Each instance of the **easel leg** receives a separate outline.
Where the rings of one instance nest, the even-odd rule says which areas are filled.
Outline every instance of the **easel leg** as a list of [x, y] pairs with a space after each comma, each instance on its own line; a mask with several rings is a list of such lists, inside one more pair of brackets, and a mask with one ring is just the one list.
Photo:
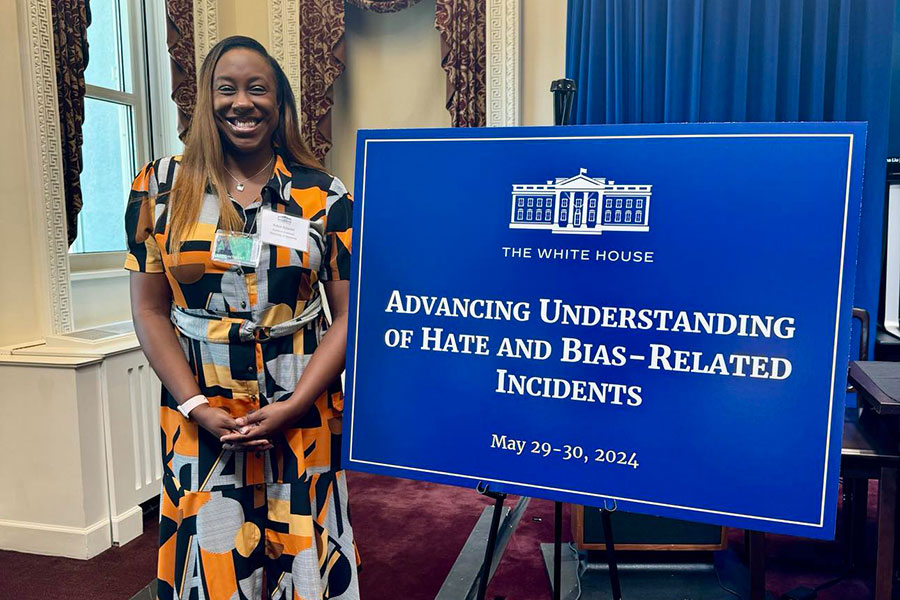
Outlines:
[[494, 498], [495, 502], [492, 517], [487, 544], [485, 551], [485, 556], [479, 580], [477, 600], [484, 600], [493, 560], [500, 520], [503, 510], [503, 505], [507, 494], [486, 492], [485, 495]]
[[562, 530], [562, 502], [555, 502], [554, 546], [553, 596], [554, 600], [561, 600], [561, 564]]
[[750, 600], [765, 600], [765, 538], [763, 532], [751, 531], [749, 534], [749, 560], [750, 582]]
[[897, 483], [897, 469], [882, 467], [880, 474], [878, 501], [876, 564], [875, 583], [875, 600], [889, 600], [892, 595], [894, 553], [895, 515]]
[[850, 503], [847, 513], [849, 534], [849, 555], [850, 561], [847, 566], [851, 569], [863, 568], [866, 563], [866, 530], [868, 499], [868, 480], [864, 478], [854, 478], [849, 481]]
[[622, 600], [622, 595], [615, 554], [614, 543], [612, 531], [610, 511], [602, 508], [601, 513], [606, 549], [606, 553], [609, 570], [610, 580], [613, 600]]

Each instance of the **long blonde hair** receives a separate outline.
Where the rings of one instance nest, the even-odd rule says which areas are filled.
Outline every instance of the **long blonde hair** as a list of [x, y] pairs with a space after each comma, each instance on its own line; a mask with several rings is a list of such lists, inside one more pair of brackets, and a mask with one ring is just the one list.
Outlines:
[[218, 196], [220, 208], [219, 228], [235, 231], [242, 229], [243, 220], [228, 197], [225, 176], [223, 145], [213, 112], [212, 89], [214, 69], [222, 55], [233, 48], [247, 48], [257, 52], [267, 60], [275, 74], [279, 117], [272, 139], [273, 144], [285, 158], [311, 168], [322, 170], [322, 165], [303, 142], [294, 95], [284, 71], [259, 42], [246, 36], [232, 36], [219, 41], [205, 57], [198, 76], [196, 105], [191, 120], [177, 177], [169, 195], [169, 231], [167, 237], [169, 252], [177, 258], [182, 241], [187, 238], [198, 220], [207, 186]]

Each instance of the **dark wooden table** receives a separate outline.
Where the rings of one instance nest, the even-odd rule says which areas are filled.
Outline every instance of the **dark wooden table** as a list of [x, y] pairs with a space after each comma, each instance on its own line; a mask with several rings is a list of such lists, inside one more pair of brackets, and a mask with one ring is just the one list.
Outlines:
[[849, 381], [858, 393], [858, 408], [847, 408], [844, 426], [841, 473], [844, 479], [844, 497], [851, 499], [850, 506], [845, 506], [844, 527], [849, 543], [851, 564], [859, 564], [863, 553], [867, 479], [879, 479], [875, 581], [875, 600], [890, 600], [892, 591], [897, 507], [897, 484], [900, 465], [900, 370], [900, 363], [875, 361], [853, 361], [849, 371]]

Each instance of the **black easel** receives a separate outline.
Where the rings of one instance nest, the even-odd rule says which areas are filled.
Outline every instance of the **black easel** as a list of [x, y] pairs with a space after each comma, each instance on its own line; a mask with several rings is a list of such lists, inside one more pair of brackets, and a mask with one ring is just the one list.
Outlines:
[[[576, 89], [575, 81], [570, 79], [559, 79], [551, 82], [550, 90], [554, 98], [554, 125], [558, 126], [570, 124], [571, 113]], [[554, 527], [553, 595], [554, 600], [561, 600], [561, 570], [562, 538], [562, 502], [556, 501], [554, 509], [555, 522]], [[604, 530], [607, 524], [604, 520]]]
[[554, 126], [567, 125], [571, 124], [571, 111], [573, 106], [576, 88], [576, 82], [571, 79], [559, 79], [551, 82], [550, 90], [554, 96]]
[[[577, 88], [574, 79], [559, 79], [552, 81], [550, 89], [554, 96], [554, 125], [571, 125], [571, 113]], [[610, 511], [604, 507], [601, 511], [601, 516], [606, 546], [606, 555], [609, 571], [612, 594], [612, 600], [622, 600], [621, 589], [614, 549]], [[562, 502], [555, 502], [554, 564], [553, 577], [554, 600], [561, 600], [561, 557], [562, 535]]]
[[507, 509], [503, 506], [508, 495], [489, 489], [487, 482], [479, 481], [475, 488], [477, 492], [492, 499], [493, 506], [485, 508], [436, 596], [434, 600], [483, 600], [490, 580], [500, 561], [508, 543], [532, 499], [526, 496], [521, 496], [512, 508]]
[[481, 494], [495, 500], [494, 504], [491, 523], [483, 563], [479, 576], [476, 600], [484, 600], [488, 583], [491, 576], [491, 571], [499, 526], [506, 494], [497, 492], [490, 491], [487, 485], [483, 486], [480, 481], [476, 489]]
[[[483, 561], [478, 577], [476, 600], [484, 600], [491, 573], [504, 504], [507, 494], [491, 491], [488, 485], [480, 481], [475, 489], [479, 493], [494, 500], [491, 522]], [[560, 79], [552, 82], [550, 90], [554, 95], [554, 125], [568, 125], [570, 121], [576, 87], [575, 81], [570, 79]], [[554, 507], [554, 553], [553, 576], [553, 600], [561, 600], [562, 517], [563, 511], [562, 502], [556, 501]], [[601, 512], [604, 534], [606, 541], [606, 554], [609, 570], [613, 600], [622, 600], [621, 590], [614, 550], [610, 511], [604, 507]]]

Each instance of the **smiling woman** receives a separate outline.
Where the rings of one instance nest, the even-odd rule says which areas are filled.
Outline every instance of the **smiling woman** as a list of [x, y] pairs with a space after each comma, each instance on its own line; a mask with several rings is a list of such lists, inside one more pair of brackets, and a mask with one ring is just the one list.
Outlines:
[[[266, 165], [274, 159], [274, 148], [280, 148], [302, 165], [321, 170], [321, 165], [306, 147], [300, 136], [294, 94], [282, 69], [254, 39], [234, 35], [214, 46], [206, 57], [199, 74], [197, 107], [209, 106], [211, 110], [196, 110], [191, 122], [179, 176], [172, 188], [171, 236], [178, 254], [178, 243], [186, 228], [196, 222], [200, 208], [199, 198], [206, 192], [207, 180], [218, 194], [222, 228], [233, 231], [242, 227], [243, 219], [231, 199], [244, 206], [258, 196], [267, 178]], [[176, 199], [183, 194], [188, 201], [180, 202]]]
[[[301, 141], [293, 92], [280, 66], [256, 40], [234, 36], [218, 43], [208, 54], [200, 70], [197, 101], [182, 157], [164, 157], [145, 166], [134, 180], [126, 212], [133, 319], [142, 348], [164, 385], [160, 415], [164, 472], [161, 505], [158, 599], [191, 597], [228, 598], [266, 598], [358, 599], [357, 555], [347, 509], [346, 481], [339, 465], [343, 397], [339, 378], [345, 356], [352, 203], [342, 183], [324, 171]], [[321, 280], [334, 319], [329, 327], [322, 312]]]
[[226, 155], [226, 166], [237, 168], [250, 165], [255, 161], [271, 162], [272, 148], [268, 142], [278, 123], [278, 104], [274, 71], [268, 61], [253, 49], [237, 47], [224, 54], [217, 63], [213, 76], [213, 108], [218, 126], [230, 151]]

